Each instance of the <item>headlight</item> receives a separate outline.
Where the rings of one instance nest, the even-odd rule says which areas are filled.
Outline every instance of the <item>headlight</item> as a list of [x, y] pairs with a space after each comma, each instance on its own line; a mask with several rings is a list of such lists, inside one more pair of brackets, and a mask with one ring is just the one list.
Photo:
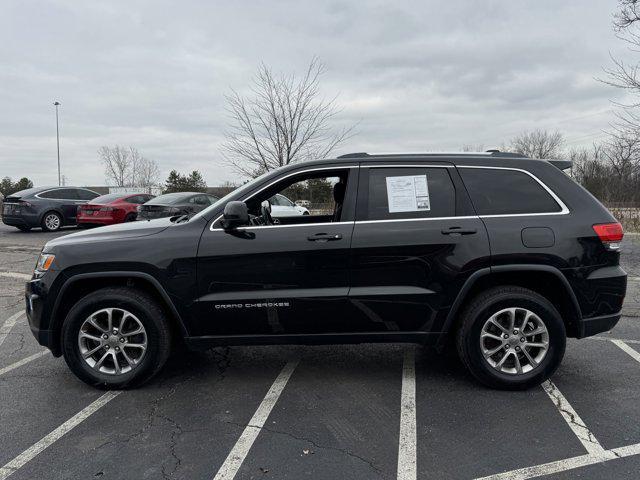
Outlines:
[[43, 274], [50, 269], [55, 259], [55, 255], [51, 254], [41, 253], [38, 259], [35, 270], [35, 274]]

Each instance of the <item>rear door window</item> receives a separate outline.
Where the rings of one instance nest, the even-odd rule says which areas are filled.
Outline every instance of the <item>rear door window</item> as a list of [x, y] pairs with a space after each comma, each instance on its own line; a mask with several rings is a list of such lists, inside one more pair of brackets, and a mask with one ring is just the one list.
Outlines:
[[76, 191], [77, 197], [81, 200], [91, 200], [96, 198], [100, 195], [95, 192], [89, 190], [83, 189], [76, 189]]
[[79, 200], [76, 189], [66, 188], [62, 188], [60, 189], [56, 189], [48, 191], [38, 195], [39, 197], [44, 198], [50, 199]]
[[456, 215], [456, 191], [447, 168], [410, 167], [406, 168], [377, 168], [371, 167], [369, 173], [367, 219], [373, 220], [448, 217]]
[[504, 169], [478, 168], [468, 168], [460, 167], [459, 171], [478, 215], [497, 215], [547, 213], [561, 212], [562, 208], [543, 186], [535, 179], [526, 173], [521, 171]]

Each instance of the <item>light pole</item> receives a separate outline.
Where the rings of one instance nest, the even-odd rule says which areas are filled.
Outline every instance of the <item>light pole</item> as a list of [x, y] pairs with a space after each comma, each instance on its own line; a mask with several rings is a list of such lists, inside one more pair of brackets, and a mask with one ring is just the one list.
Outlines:
[[56, 101], [52, 104], [54, 104], [56, 112], [56, 128], [57, 150], [57, 156], [58, 178], [58, 185], [61, 186], [60, 160], [59, 134], [58, 110], [58, 106], [61, 105], [60, 102]]

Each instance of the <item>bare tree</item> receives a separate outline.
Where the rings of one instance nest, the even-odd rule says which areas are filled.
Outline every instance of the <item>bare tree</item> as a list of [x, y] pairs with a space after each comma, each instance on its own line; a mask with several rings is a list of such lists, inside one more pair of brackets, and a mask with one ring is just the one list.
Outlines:
[[135, 177], [135, 186], [141, 187], [148, 189], [159, 184], [160, 174], [160, 170], [157, 164], [154, 160], [144, 157], [140, 157], [133, 163], [133, 170]]
[[[640, 48], [640, 32], [638, 28], [640, 24], [640, 0], [619, 0], [619, 11], [614, 15], [613, 25], [618, 37], [627, 44], [631, 52], [637, 53]], [[633, 97], [640, 97], [640, 64], [636, 62], [629, 63], [611, 56], [613, 67], [604, 69], [607, 78], [599, 79], [604, 83], [625, 90]], [[622, 109], [617, 112], [618, 122], [614, 125], [614, 129], [619, 131], [640, 129], [640, 116], [637, 112], [637, 107], [640, 107], [640, 100], [615, 104]]]
[[105, 174], [108, 183], [112, 183], [116, 186], [123, 187], [142, 187], [147, 188], [157, 184], [160, 173], [158, 165], [154, 160], [148, 159], [142, 156], [137, 149], [131, 146], [127, 147], [117, 145], [112, 147], [102, 146], [98, 151], [98, 155], [105, 169]]
[[531, 158], [546, 159], [559, 158], [562, 154], [562, 148], [564, 144], [564, 139], [562, 134], [558, 131], [552, 132], [538, 129], [530, 132], [525, 132], [517, 136], [511, 140], [509, 148], [514, 152], [523, 154]]
[[481, 152], [485, 151], [485, 148], [483, 144], [464, 144], [462, 147], [461, 151], [464, 152]]
[[302, 77], [275, 75], [270, 68], [262, 63], [250, 89], [251, 95], [246, 97], [234, 90], [226, 98], [232, 125], [227, 133], [223, 149], [226, 160], [239, 173], [253, 177], [275, 168], [295, 162], [327, 157], [337, 146], [353, 135], [354, 127], [332, 129], [330, 123], [340, 111], [335, 98], [327, 100], [320, 97], [319, 81], [326, 67], [315, 57]]

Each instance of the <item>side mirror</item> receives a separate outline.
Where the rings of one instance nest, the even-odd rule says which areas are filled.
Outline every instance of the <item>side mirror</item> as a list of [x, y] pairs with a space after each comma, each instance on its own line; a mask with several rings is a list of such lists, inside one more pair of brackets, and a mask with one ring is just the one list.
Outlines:
[[231, 230], [241, 226], [249, 225], [249, 217], [247, 205], [243, 202], [237, 201], [230, 201], [225, 206], [223, 216], [222, 225], [225, 230]]

